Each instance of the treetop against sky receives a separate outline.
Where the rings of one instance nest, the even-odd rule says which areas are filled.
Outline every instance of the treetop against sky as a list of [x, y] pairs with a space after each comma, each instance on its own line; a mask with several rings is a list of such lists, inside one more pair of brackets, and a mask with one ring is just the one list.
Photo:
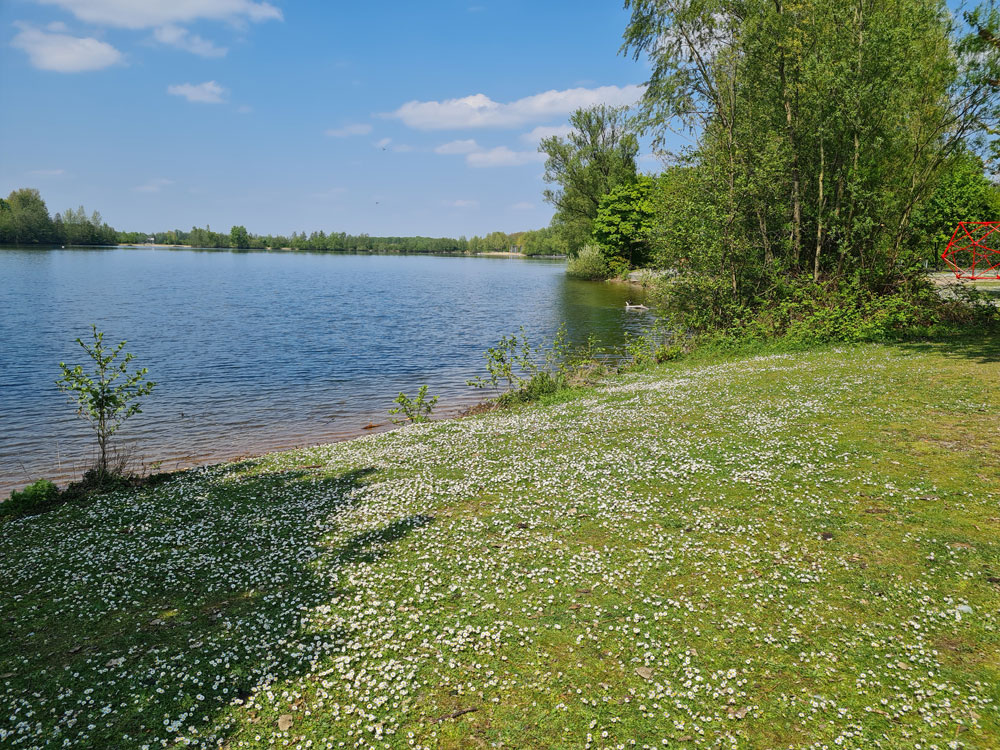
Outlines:
[[[542, 137], [568, 132], [568, 116], [580, 106], [634, 104], [649, 73], [646, 65], [617, 54], [629, 15], [619, 2], [588, 0], [347, 3], [257, 2], [253, 0], [5, 0], [0, 3], [0, 106], [7, 115], [0, 122], [0, 194], [25, 185], [40, 188], [53, 212], [77, 205], [100, 206], [106, 220], [120, 229], [243, 225], [258, 233], [319, 229], [380, 234], [469, 235], [547, 225], [553, 211], [541, 198], [544, 157], [536, 151]], [[640, 158], [640, 168], [656, 170], [660, 163], [648, 154]]]

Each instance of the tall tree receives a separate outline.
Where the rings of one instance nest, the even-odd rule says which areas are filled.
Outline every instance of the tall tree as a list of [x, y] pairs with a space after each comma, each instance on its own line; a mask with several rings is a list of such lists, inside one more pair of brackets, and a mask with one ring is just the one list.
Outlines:
[[631, 0], [632, 15], [623, 50], [650, 58], [653, 72], [640, 110], [644, 127], [660, 140], [670, 126], [686, 126], [699, 136], [694, 163], [705, 173], [720, 226], [719, 247], [702, 253], [705, 269], [729, 278], [735, 296], [753, 296], [768, 274], [785, 272], [814, 278], [860, 273], [864, 282], [877, 291], [902, 283], [913, 266], [908, 242], [914, 210], [929, 196], [938, 178], [977, 136], [997, 126], [998, 49], [982, 31], [997, 14], [991, 9], [977, 13], [980, 29], [963, 29], [940, 0]]
[[33, 243], [50, 242], [53, 238], [53, 224], [44, 201], [41, 197], [38, 190], [33, 188], [22, 188], [11, 192], [7, 199], [0, 206], [0, 242], [17, 243]]
[[230, 245], [232, 248], [245, 249], [250, 247], [250, 237], [245, 227], [241, 225], [236, 225], [231, 228], [230, 235]]
[[593, 236], [613, 271], [618, 272], [647, 263], [649, 259], [654, 216], [653, 204], [651, 198], [654, 188], [654, 180], [647, 176], [640, 176], [635, 183], [619, 185], [602, 198], [594, 224]]
[[542, 140], [538, 150], [547, 156], [544, 179], [558, 187], [544, 190], [544, 198], [556, 208], [553, 223], [568, 245], [570, 252], [575, 253], [589, 240], [601, 198], [618, 185], [635, 181], [638, 140], [625, 107], [598, 106], [577, 110], [569, 120], [573, 130], [565, 139], [553, 136]]

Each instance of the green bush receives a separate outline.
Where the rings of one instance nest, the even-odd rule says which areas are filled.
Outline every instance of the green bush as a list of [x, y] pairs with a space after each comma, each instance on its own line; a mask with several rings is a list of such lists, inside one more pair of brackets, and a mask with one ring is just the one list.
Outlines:
[[576, 257], [570, 259], [567, 265], [566, 272], [570, 277], [588, 280], [604, 280], [610, 277], [611, 269], [598, 246], [591, 244], [584, 246]]
[[58, 503], [60, 493], [58, 487], [51, 481], [44, 479], [40, 479], [29, 485], [20, 491], [12, 491], [9, 499], [0, 504], [0, 516], [15, 516], [38, 513], [45, 511]]
[[468, 381], [468, 385], [481, 389], [492, 388], [497, 395], [495, 402], [502, 406], [536, 400], [545, 395], [553, 393], [567, 386], [572, 370], [569, 361], [569, 350], [566, 341], [566, 329], [564, 324], [559, 328], [550, 348], [532, 347], [522, 326], [519, 333], [502, 337], [497, 346], [489, 348], [484, 354], [488, 374], [488, 378], [478, 377]]
[[[428, 385], [424, 384], [419, 389], [416, 398], [412, 399], [401, 391], [394, 402], [400, 405], [389, 410], [392, 420], [395, 424], [418, 423], [428, 422], [434, 406], [440, 397], [436, 396], [426, 399]], [[404, 418], [396, 418], [396, 414], [402, 414]]]
[[636, 181], [619, 185], [601, 198], [593, 226], [593, 237], [605, 258], [612, 267], [620, 267], [626, 272], [632, 268], [646, 265], [650, 259], [650, 240], [654, 227], [654, 208], [651, 198], [655, 185], [653, 178], [644, 175], [638, 177]]
[[724, 279], [708, 275], [690, 273], [685, 275], [663, 277], [658, 285], [654, 286], [652, 298], [665, 317], [670, 327], [674, 330], [701, 334], [729, 329], [739, 320], [747, 316], [747, 309], [735, 298], [730, 284]]
[[990, 326], [1000, 322], [1000, 310], [976, 290], [965, 287], [956, 288], [945, 300], [927, 280], [917, 279], [904, 286], [879, 294], [856, 279], [815, 283], [810, 279], [778, 277], [768, 280], [769, 290], [751, 304], [737, 298], [726, 280], [697, 273], [665, 280], [657, 290], [656, 296], [671, 330], [697, 336], [703, 344], [730, 344], [756, 342], [782, 342], [793, 346], [828, 343], [896, 340], [924, 335], [938, 329], [960, 325]]

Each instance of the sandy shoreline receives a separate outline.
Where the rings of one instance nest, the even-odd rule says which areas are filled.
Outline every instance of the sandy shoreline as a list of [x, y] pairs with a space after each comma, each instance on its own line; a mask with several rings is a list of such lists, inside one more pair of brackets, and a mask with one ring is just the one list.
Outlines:
[[[248, 446], [199, 455], [187, 454], [180, 450], [168, 457], [143, 454], [141, 444], [137, 441], [122, 440], [117, 444], [120, 449], [134, 454], [130, 461], [129, 471], [140, 477], [160, 472], [172, 473], [181, 472], [194, 468], [249, 460], [271, 454], [315, 446], [349, 441], [399, 428], [391, 420], [387, 410], [374, 421], [365, 422], [365, 416], [361, 414], [355, 424], [334, 429], [326, 428], [292, 437], [255, 441]], [[11, 491], [20, 490], [32, 482], [43, 478], [55, 482], [61, 489], [80, 479], [85, 471], [96, 463], [96, 448], [92, 456], [65, 459], [59, 454], [52, 456], [50, 469], [25, 473], [24, 478], [0, 477], [0, 502], [9, 498]], [[451, 420], [467, 415], [486, 401], [482, 394], [477, 393], [466, 399], [458, 399], [438, 408], [432, 416], [432, 421]]]

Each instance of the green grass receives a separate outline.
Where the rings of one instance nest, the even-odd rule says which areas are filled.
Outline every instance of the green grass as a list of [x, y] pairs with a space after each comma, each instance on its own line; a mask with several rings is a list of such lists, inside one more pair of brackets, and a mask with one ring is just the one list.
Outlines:
[[681, 361], [548, 399], [548, 403], [184, 473], [163, 484], [0, 524], [0, 747], [347, 747], [996, 748], [1000, 739], [1000, 342], [968, 340], [948, 344], [864, 345], [765, 356]]

